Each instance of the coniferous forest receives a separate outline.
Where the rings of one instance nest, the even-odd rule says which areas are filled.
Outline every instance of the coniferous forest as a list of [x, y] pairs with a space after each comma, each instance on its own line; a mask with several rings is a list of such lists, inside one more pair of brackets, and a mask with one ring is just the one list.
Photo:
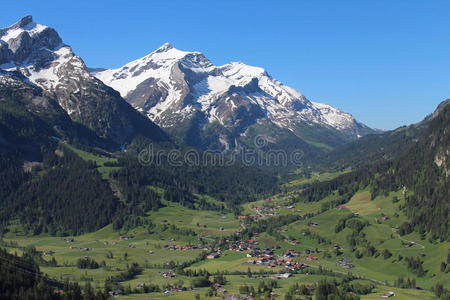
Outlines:
[[448, 103], [430, 123], [427, 129], [415, 144], [408, 148], [395, 159], [367, 164], [354, 171], [327, 182], [315, 183], [299, 194], [298, 199], [304, 201], [317, 201], [337, 190], [339, 195], [339, 204], [349, 201], [353, 194], [361, 188], [369, 186], [373, 198], [392, 191], [403, 190], [406, 196], [406, 201], [404, 209], [410, 220], [402, 225], [401, 233], [409, 233], [415, 230], [421, 232], [431, 232], [434, 239], [449, 240], [450, 193], [449, 188], [448, 162], [439, 163], [439, 159], [445, 156], [449, 148], [450, 134], [450, 103]]
[[[39, 24], [29, 15], [0, 30], [0, 300], [207, 299], [349, 300], [386, 298], [416, 300], [450, 300], [450, 99], [442, 102], [434, 111], [423, 112], [422, 121], [390, 130], [371, 128], [335, 106], [316, 102], [271, 76], [265, 69], [236, 62], [216, 66], [204, 53], [179, 50], [169, 43], [116, 69], [92, 68], [50, 26]], [[152, 14], [139, 17], [138, 12], [103, 22], [101, 16], [115, 5], [90, 3], [99, 7], [94, 16], [84, 11], [83, 22], [103, 23], [102, 30], [122, 26], [115, 34], [129, 39], [149, 21], [191, 33], [221, 25], [225, 29], [253, 20], [249, 26], [209, 36], [207, 40], [234, 38], [224, 53], [258, 44], [251, 58], [280, 59], [297, 73], [297, 60], [283, 54], [299, 52], [299, 61], [320, 70], [313, 57], [322, 54], [316, 44], [325, 41], [342, 65], [329, 69], [356, 68], [352, 63], [369, 52], [374, 62], [360, 69], [369, 74], [380, 58], [390, 66], [407, 62], [411, 75], [430, 59], [444, 58], [445, 47], [439, 44], [440, 55], [421, 55], [417, 65], [411, 63], [412, 43], [419, 45], [421, 33], [427, 37], [423, 52], [429, 51], [428, 37], [443, 43], [448, 35], [435, 33], [448, 21], [445, 15], [429, 17], [426, 8], [410, 15], [413, 2], [401, 6], [390, 22], [380, 21], [380, 14], [388, 21], [394, 1], [375, 5], [386, 8], [378, 15], [371, 9], [359, 14], [340, 3], [336, 12], [327, 5], [328, 16], [308, 20], [308, 12], [282, 4], [283, 13], [266, 5], [252, 5], [250, 13], [241, 14], [248, 3], [229, 8], [225, 18], [216, 17], [225, 3], [219, 3], [213, 15], [203, 10], [213, 4], [191, 4], [170, 18], [152, 2]], [[380, 110], [398, 109], [406, 114], [379, 126], [392, 128], [413, 120], [411, 112], [393, 105]], [[298, 19], [306, 22], [299, 27], [310, 32], [321, 28], [327, 34], [308, 41], [309, 34], [290, 34]], [[288, 41], [276, 44], [282, 55], [264, 40], [275, 32], [277, 42], [288, 32]], [[389, 47], [380, 52], [379, 33], [385, 26]], [[448, 91], [436, 82], [430, 97], [438, 98]], [[55, 22], [64, 23], [64, 14], [81, 8], [73, 4], [70, 10], [61, 9]], [[138, 42], [148, 42], [157, 37], [152, 26]], [[264, 28], [260, 36], [251, 34], [241, 46], [239, 36]], [[388, 103], [375, 93], [363, 100], [377, 103]], [[295, 80], [308, 82], [312, 73], [303, 71]], [[344, 54], [337, 51], [353, 41], [358, 45]], [[118, 50], [129, 46], [129, 42], [113, 41]], [[2, 4], [3, 13], [13, 14], [8, 1]], [[148, 3], [125, 7], [147, 11]], [[289, 44], [301, 37], [301, 52]], [[398, 58], [389, 50], [401, 41]], [[354, 38], [334, 34], [356, 30]], [[271, 12], [271, 18], [261, 18], [260, 8]], [[376, 79], [385, 84], [392, 72]], [[412, 27], [411, 36], [397, 34]], [[186, 18], [181, 26], [175, 22], [180, 15]], [[403, 23], [404, 14], [415, 20]], [[371, 49], [353, 54], [369, 44]], [[439, 65], [435, 72], [449, 69]], [[170, 9], [183, 5], [181, 0]], [[278, 27], [281, 22], [290, 29]]]

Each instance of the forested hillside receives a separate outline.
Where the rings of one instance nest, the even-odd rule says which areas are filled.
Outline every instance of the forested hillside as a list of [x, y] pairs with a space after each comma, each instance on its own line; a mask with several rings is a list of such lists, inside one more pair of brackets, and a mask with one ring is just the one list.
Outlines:
[[[242, 202], [255, 200], [259, 197], [273, 193], [277, 190], [277, 180], [274, 175], [254, 168], [235, 165], [224, 167], [216, 167], [212, 165], [174, 167], [167, 163], [160, 165], [142, 166], [134, 156], [138, 153], [132, 151], [133, 145], [140, 144], [143, 148], [153, 141], [144, 137], [136, 138], [130, 147], [129, 155], [123, 152], [112, 153], [105, 151], [112, 148], [113, 142], [99, 137], [86, 127], [71, 120], [58, 103], [38, 88], [22, 81], [19, 75], [9, 74], [3, 76], [0, 86], [0, 177], [2, 184], [0, 188], [0, 231], [6, 231], [9, 223], [13, 220], [19, 220], [26, 234], [76, 235], [97, 230], [113, 222], [123, 225], [124, 216], [142, 216], [161, 207], [161, 197], [191, 207], [198, 201], [194, 194], [209, 195], [227, 203], [230, 209], [238, 210], [237, 205]], [[90, 161], [105, 155], [118, 158], [111, 176], [104, 176], [99, 171], [97, 163]], [[75, 145], [92, 153], [89, 159], [81, 158], [70, 145]], [[154, 186], [163, 190], [162, 196], [150, 188]], [[209, 204], [202, 203], [200, 207], [214, 207]], [[151, 143], [155, 147], [160, 147], [158, 143]]]
[[82, 289], [77, 284], [61, 283], [48, 278], [40, 272], [40, 268], [34, 260], [32, 256], [26, 253], [21, 257], [13, 255], [0, 248], [0, 299], [17, 300], [51, 300], [70, 299], [74, 300], [91, 299], [109, 299], [109, 295], [102, 292], [97, 292], [87, 287]]
[[[2, 205], [0, 216], [5, 231], [9, 220], [18, 219], [28, 234], [48, 233], [52, 235], [75, 235], [97, 230], [113, 222], [123, 225], [123, 217], [139, 217], [163, 207], [162, 199], [179, 203], [187, 207], [203, 207], [213, 209], [225, 209], [213, 204], [203, 203], [196, 195], [209, 195], [227, 205], [228, 209], [239, 211], [239, 204], [273, 194], [278, 190], [278, 179], [273, 174], [253, 168], [237, 165], [222, 167], [210, 165], [175, 167], [168, 164], [144, 166], [132, 155], [123, 155], [113, 166], [110, 178], [102, 178], [94, 161], [84, 160], [63, 144], [59, 145], [56, 142], [41, 148], [42, 161], [25, 163], [17, 157], [4, 155], [0, 157], [2, 167], [0, 175], [4, 183], [0, 190]], [[157, 193], [154, 189], [158, 189], [164, 193]]]
[[373, 197], [393, 191], [403, 190], [407, 199], [404, 209], [410, 220], [401, 227], [401, 233], [408, 233], [414, 230], [422, 232], [431, 232], [433, 239], [449, 240], [450, 188], [449, 155], [450, 149], [449, 145], [450, 137], [450, 103], [447, 103], [439, 108], [439, 112], [431, 119], [424, 133], [419, 136], [417, 141], [393, 159], [384, 159], [371, 164], [367, 164], [351, 173], [343, 175], [330, 181], [316, 183], [301, 193], [299, 199], [306, 201], [317, 201], [337, 190], [342, 200], [338, 202], [346, 203], [354, 193], [360, 189], [369, 186]]
[[32, 234], [49, 233], [53, 235], [79, 234], [85, 232], [96, 230], [110, 223], [114, 217], [120, 205], [118, 200], [114, 195], [107, 181], [103, 180], [95, 168], [95, 164], [84, 161], [73, 152], [59, 148], [55, 150], [51, 149], [43, 150], [43, 161], [36, 164], [30, 173], [25, 173], [19, 166], [12, 170], [13, 175], [28, 179], [8, 194], [2, 201], [1, 219], [4, 221], [13, 218], [18, 218], [24, 226], [26, 232]]
[[321, 170], [333, 168], [334, 169], [357, 168], [369, 164], [373, 164], [377, 162], [395, 159], [412, 147], [419, 141], [419, 137], [425, 134], [427, 129], [432, 121], [438, 116], [442, 114], [444, 109], [450, 102], [450, 100], [444, 100], [433, 113], [429, 115], [421, 122], [407, 126], [403, 126], [396, 129], [376, 134], [370, 134], [362, 137], [357, 140], [336, 147], [331, 151], [321, 155], [316, 159], [309, 163], [310, 167], [317, 170]]

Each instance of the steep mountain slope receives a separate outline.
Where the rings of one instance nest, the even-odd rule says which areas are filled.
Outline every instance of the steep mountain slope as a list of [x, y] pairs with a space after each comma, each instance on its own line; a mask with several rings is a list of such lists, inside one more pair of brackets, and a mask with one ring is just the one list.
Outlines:
[[357, 140], [338, 146], [330, 152], [323, 155], [311, 163], [312, 167], [318, 169], [327, 169], [334, 168], [339, 169], [351, 167], [356, 168], [366, 164], [372, 164], [378, 161], [394, 159], [416, 144], [420, 136], [424, 134], [432, 121], [437, 117], [450, 102], [450, 100], [445, 100], [438, 106], [436, 110], [422, 121], [408, 126], [403, 126], [391, 131], [383, 132], [375, 135], [373, 134], [367, 135]]
[[[450, 240], [450, 222], [449, 218], [450, 212], [450, 101], [446, 101], [440, 105], [435, 113], [431, 116], [429, 125], [427, 130], [420, 138], [416, 145], [414, 146], [397, 160], [394, 169], [395, 174], [400, 178], [405, 187], [411, 191], [410, 195], [407, 197], [406, 210], [412, 222], [402, 227], [405, 233], [415, 230], [424, 231], [431, 231], [434, 237], [443, 240]], [[386, 183], [393, 180], [392, 176], [386, 174], [379, 182]]]
[[48, 276], [42, 273], [38, 264], [43, 262], [42, 254], [33, 247], [28, 247], [24, 252], [22, 256], [18, 256], [10, 253], [4, 249], [0, 249], [0, 298], [13, 300], [26, 299], [34, 299], [39, 300], [50, 299], [54, 300], [71, 299], [92, 299], [105, 300], [110, 298], [105, 292], [95, 292], [91, 290], [81, 293], [81, 289], [79, 285], [75, 283], [64, 283], [48, 278]]
[[[93, 74], [106, 84], [117, 90], [132, 105], [162, 127], [180, 137], [189, 144], [206, 148], [232, 149], [248, 140], [252, 140], [251, 131], [280, 131], [289, 136], [292, 143], [303, 144], [307, 142], [328, 147], [332, 147], [374, 131], [358, 122], [350, 115], [328, 105], [309, 101], [302, 94], [274, 79], [264, 69], [246, 65], [242, 63], [231, 63], [220, 66], [213, 65], [202, 53], [181, 51], [166, 43], [157, 50], [142, 58], [129, 63], [121, 68], [101, 71], [94, 70]], [[282, 143], [275, 134], [267, 137], [270, 144]]]
[[27, 159], [38, 159], [38, 154], [42, 145], [46, 144], [51, 140], [65, 140], [72, 143], [89, 145], [108, 148], [113, 146], [111, 142], [98, 136], [91, 130], [82, 124], [72, 121], [55, 99], [46, 94], [39, 88], [33, 85], [27, 84], [25, 79], [19, 74], [0, 71], [0, 154], [10, 153], [14, 152]]
[[90, 74], [82, 59], [73, 53], [71, 47], [64, 44], [56, 31], [50, 27], [34, 23], [31, 16], [27, 16], [8, 28], [0, 29], [0, 69], [7, 71], [15, 71], [23, 75], [28, 83], [42, 88], [45, 94], [57, 100], [58, 104], [67, 112], [71, 119], [84, 125], [97, 133], [100, 137], [111, 140], [120, 145], [128, 142], [137, 135], [141, 135], [156, 141], [163, 141], [168, 140], [167, 136], [160, 128], [137, 112], [127, 103], [122, 99], [118, 93], [98, 80]]
[[[400, 234], [406, 234], [415, 230], [423, 233], [430, 232], [432, 239], [450, 240], [450, 224], [449, 220], [450, 206], [450, 101], [445, 101], [438, 108], [425, 122], [420, 134], [415, 137], [415, 141], [410, 141], [404, 145], [400, 143], [401, 149], [395, 149], [394, 153], [387, 153], [392, 159], [379, 159], [372, 163], [368, 162], [352, 172], [340, 176], [328, 182], [323, 182], [314, 184], [303, 192], [300, 198], [309, 201], [319, 200], [337, 190], [341, 196], [341, 203], [348, 201], [355, 192], [364, 187], [369, 187], [372, 199], [379, 195], [401, 191], [405, 199], [405, 203], [402, 207], [409, 219], [400, 228]], [[391, 140], [392, 136], [388, 136], [388, 141], [382, 141], [383, 145]]]
[[241, 202], [254, 200], [258, 197], [272, 194], [278, 190], [278, 179], [274, 174], [249, 166], [227, 164], [226, 166], [209, 164], [178, 166], [163, 155], [156, 156], [162, 161], [143, 165], [133, 151], [137, 143], [129, 146], [127, 152], [116, 155], [86, 145], [97, 145], [103, 148], [109, 142], [98, 137], [94, 132], [82, 125], [71, 120], [55, 100], [45, 95], [40, 88], [25, 83], [20, 76], [2, 71], [0, 78], [0, 237], [12, 219], [17, 219], [29, 234], [49, 233], [53, 235], [79, 234], [96, 230], [113, 222], [118, 229], [139, 217], [162, 207], [161, 195], [148, 187], [157, 187], [163, 194], [165, 200], [181, 203], [186, 206], [193, 207], [197, 205], [203, 208], [211, 208], [210, 204], [203, 201], [196, 195], [207, 195], [225, 201], [230, 209], [238, 206]]

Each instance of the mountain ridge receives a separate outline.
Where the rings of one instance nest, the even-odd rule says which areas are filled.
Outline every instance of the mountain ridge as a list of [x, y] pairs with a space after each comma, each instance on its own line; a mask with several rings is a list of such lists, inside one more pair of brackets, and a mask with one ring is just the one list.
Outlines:
[[[201, 133], [203, 127], [216, 122], [230, 133], [225, 137], [219, 134], [217, 138], [225, 148], [244, 135], [248, 129], [262, 120], [268, 121], [274, 126], [291, 132], [299, 138], [310, 142], [302, 133], [302, 126], [318, 126], [337, 136], [338, 144], [375, 131], [355, 120], [353, 116], [329, 105], [310, 101], [304, 95], [273, 78], [263, 68], [250, 66], [240, 62], [233, 62], [217, 67], [200, 52], [183, 51], [174, 48], [170, 43], [166, 43], [146, 56], [130, 62], [119, 68], [93, 72], [92, 74], [121, 93], [128, 102], [156, 123], [170, 132], [174, 132], [173, 128], [187, 119], [192, 119], [199, 113], [204, 123], [196, 125]], [[324, 138], [321, 142], [328, 144]]]
[[312, 161], [310, 165], [312, 168], [323, 169], [339, 169], [354, 168], [373, 163], [377, 161], [388, 160], [394, 159], [410, 148], [417, 144], [418, 140], [427, 130], [429, 126], [442, 112], [450, 103], [450, 98], [441, 102], [432, 113], [424, 117], [422, 121], [408, 125], [402, 126], [392, 130], [382, 132], [378, 134], [369, 134], [359, 139], [339, 146], [329, 152], [319, 156], [316, 160]]
[[137, 112], [115, 91], [107, 86], [90, 74], [83, 60], [73, 52], [71, 47], [65, 44], [53, 28], [35, 23], [31, 16], [26, 16], [14, 24], [0, 31], [0, 69], [10, 72], [20, 73], [27, 82], [38, 87], [57, 101], [70, 117], [74, 121], [78, 122], [88, 127], [101, 137], [109, 139], [118, 145], [129, 143], [134, 137], [141, 135], [155, 141], [169, 141], [168, 136], [155, 124]]
[[169, 134], [181, 143], [203, 149], [232, 150], [242, 146], [254, 148], [254, 132], [264, 136], [271, 148], [287, 150], [298, 148], [306, 152], [324, 151], [374, 131], [366, 126], [356, 121], [352, 115], [328, 105], [310, 101], [302, 94], [271, 77], [264, 69], [237, 62], [216, 66], [201, 53], [181, 51], [166, 43], [143, 58], [130, 62], [118, 71], [87, 67], [82, 58], [76, 55], [53, 28], [35, 23], [32, 16], [26, 16], [13, 25], [0, 30], [0, 70], [20, 73], [24, 82], [42, 89], [46, 95], [56, 100], [72, 120], [86, 126], [101, 138], [110, 140], [119, 146], [130, 143], [135, 136], [144, 136], [155, 142], [169, 141]]

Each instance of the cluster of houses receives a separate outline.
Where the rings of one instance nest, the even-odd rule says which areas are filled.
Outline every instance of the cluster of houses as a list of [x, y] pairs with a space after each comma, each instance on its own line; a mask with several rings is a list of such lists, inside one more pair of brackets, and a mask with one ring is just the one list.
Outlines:
[[296, 250], [290, 249], [288, 250], [286, 250], [283, 254], [284, 257], [289, 258], [298, 257], [300, 254], [300, 252]]
[[[163, 293], [166, 295], [171, 295], [177, 292], [181, 292], [186, 291], [189, 289], [186, 287], [169, 287], [165, 289]], [[162, 275], [163, 277], [168, 278], [175, 277], [174, 273], [167, 275], [168, 276], [164, 276], [165, 273], [172, 273], [170, 272], [163, 272]], [[144, 288], [145, 286], [145, 284], [144, 283], [140, 283], [135, 287], [140, 288]], [[172, 276], [171, 276], [172, 274], [174, 275]]]
[[172, 278], [176, 277], [176, 274], [174, 272], [170, 271], [165, 271], [167, 272], [162, 272], [161, 275], [162, 277], [167, 278]]
[[350, 269], [354, 267], [354, 266], [351, 259], [349, 258], [341, 258], [343, 259], [339, 259], [336, 261], [336, 265], [345, 268]]
[[257, 206], [253, 208], [256, 213], [261, 216], [265, 217], [269, 217], [277, 215], [276, 208], [275, 208], [272, 206]]
[[163, 249], [174, 250], [182, 251], [193, 250], [208, 250], [205, 246], [199, 245], [177, 245], [173, 244], [171, 245], [167, 244], [162, 246]]
[[229, 245], [229, 250], [234, 251], [246, 251], [255, 249], [258, 245], [259, 244], [258, 241], [254, 240], [244, 240], [246, 241], [235, 242], [231, 242]]
[[256, 214], [252, 214], [250, 215], [242, 215], [238, 216], [238, 219], [241, 220], [247, 220], [258, 221], [263, 216]]
[[285, 263], [285, 269], [292, 271], [300, 270], [305, 268], [309, 267], [308, 265], [300, 262], [294, 261], [291, 259], [287, 259]]
[[264, 298], [257, 298], [253, 296], [244, 296], [244, 297], [234, 294], [229, 294], [225, 295], [220, 298], [222, 300], [249, 300], [266, 299], [264, 300], [277, 299], [275, 298], [279, 296], [275, 292], [271, 292], [270, 295]]
[[256, 300], [256, 298], [252, 296], [247, 296], [243, 297], [235, 294], [226, 294], [228, 295], [224, 295], [219, 299], [224, 300]]
[[220, 283], [214, 283], [212, 286], [217, 293], [221, 293], [224, 294], [228, 292]]
[[[282, 207], [280, 206], [268, 205], [264, 205], [262, 206], [258, 206], [252, 207], [256, 214], [244, 215], [237, 216], [239, 220], [244, 220], [249, 219], [255, 221], [256, 221], [262, 218], [275, 216], [278, 214], [276, 210]], [[294, 207], [293, 206], [289, 209], [293, 209]], [[271, 199], [270, 201], [266, 200], [267, 202], [271, 202]]]
[[73, 249], [78, 249], [82, 251], [90, 251], [93, 249], [91, 248], [85, 247], [71, 246], [68, 248]]
[[264, 249], [254, 248], [247, 255], [247, 257], [264, 257], [273, 256], [274, 254], [274, 253], [273, 249], [267, 248]]
[[[269, 203], [262, 206], [256, 206], [252, 209], [256, 212], [256, 216], [252, 215], [253, 219], [254, 218], [268, 217], [275, 216], [279, 213], [276, 211], [282, 207], [281, 205], [277, 205], [271, 204], [272, 200], [267, 200], [265, 201]], [[284, 204], [283, 206], [290, 210], [294, 210], [295, 206], [291, 204]], [[295, 211], [299, 212], [303, 211], [301, 209], [296, 209]]]
[[[249, 257], [254, 258], [245, 262], [248, 264], [261, 265], [266, 266], [270, 268], [277, 267], [283, 267], [287, 270], [294, 271], [302, 269], [308, 267], [308, 265], [294, 260], [293, 258], [298, 256], [301, 254], [295, 250], [288, 250], [283, 253], [283, 255], [278, 255], [274, 254], [273, 249], [255, 249], [246, 255]], [[285, 278], [284, 276], [279, 278]]]

